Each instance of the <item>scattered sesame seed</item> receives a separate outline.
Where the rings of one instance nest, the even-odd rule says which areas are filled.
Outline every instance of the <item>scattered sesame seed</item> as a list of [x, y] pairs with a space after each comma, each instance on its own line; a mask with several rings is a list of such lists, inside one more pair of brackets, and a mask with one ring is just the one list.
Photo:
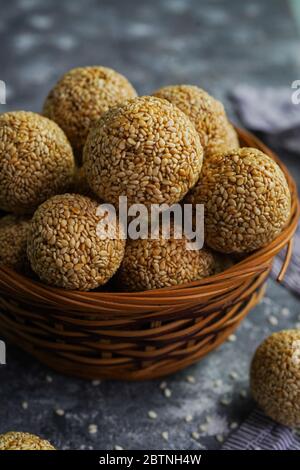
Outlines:
[[236, 380], [238, 378], [238, 374], [234, 371], [232, 371], [229, 373], [229, 377], [234, 380]]
[[288, 308], [284, 307], [283, 309], [282, 307], [281, 314], [286, 317], [290, 315], [290, 310]]
[[159, 387], [160, 387], [161, 390], [165, 390], [163, 389], [167, 388], [167, 383], [168, 382], [165, 381], [161, 382]]
[[278, 321], [276, 317], [274, 316], [270, 316], [269, 319], [269, 323], [274, 326], [278, 325]]
[[207, 424], [202, 424], [199, 426], [199, 430], [203, 432], [206, 432], [207, 430]]
[[164, 394], [166, 398], [170, 398], [172, 394], [172, 391], [168, 388], [167, 387], [164, 391]]
[[195, 384], [196, 383], [196, 379], [195, 378], [193, 375], [189, 375], [187, 376], [186, 377], [186, 381], [191, 384]]
[[92, 383], [93, 386], [97, 386], [101, 384], [101, 381], [99, 380], [93, 380]]
[[192, 415], [188, 415], [185, 417], [185, 421], [188, 423], [190, 423], [193, 419]]
[[227, 406], [231, 403], [231, 399], [225, 397], [221, 399], [220, 402], [222, 405]]
[[55, 409], [55, 413], [59, 416], [64, 416], [65, 412], [63, 409], [57, 408], [59, 409]]
[[122, 446], [119, 445], [115, 445], [114, 448], [114, 450], [119, 451], [120, 451], [124, 450]]
[[206, 418], [206, 422], [209, 423], [212, 421], [212, 417], [209, 415], [207, 415]]
[[224, 439], [223, 435], [218, 434], [217, 436], [216, 434], [216, 440], [221, 443], [225, 442], [224, 441]]
[[48, 383], [52, 383], [53, 382], [53, 378], [49, 375], [47, 375], [46, 378], [46, 382]]
[[193, 431], [191, 435], [193, 439], [198, 440], [200, 438], [200, 434], [196, 431]]
[[228, 336], [228, 341], [231, 342], [235, 342], [237, 338], [235, 334], [232, 334]]
[[240, 397], [242, 398], [246, 398], [247, 396], [247, 391], [245, 390], [241, 390], [240, 393]]
[[165, 431], [161, 433], [162, 437], [165, 441], [168, 441], [169, 439], [169, 435], [168, 431]]
[[96, 434], [98, 431], [98, 426], [95, 424], [90, 424], [88, 428], [89, 433], [92, 434]]
[[236, 422], [232, 422], [230, 425], [230, 429], [234, 430], [235, 429], [238, 427], [238, 423]]
[[157, 413], [155, 411], [151, 410], [149, 411], [148, 412], [148, 416], [149, 418], [154, 420], [155, 419], [157, 418]]
[[213, 383], [215, 387], [219, 388], [223, 385], [223, 381], [220, 379], [218, 379], [213, 382]]
[[24, 401], [23, 403], [22, 401], [22, 408], [25, 410], [29, 409], [28, 408], [28, 402]]

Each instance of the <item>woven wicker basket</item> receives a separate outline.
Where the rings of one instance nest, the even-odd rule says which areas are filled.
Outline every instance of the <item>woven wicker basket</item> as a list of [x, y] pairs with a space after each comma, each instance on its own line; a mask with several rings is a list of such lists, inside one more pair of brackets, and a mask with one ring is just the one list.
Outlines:
[[292, 196], [292, 208], [289, 223], [282, 233], [268, 246], [258, 251], [220, 274], [186, 285], [146, 292], [130, 293], [106, 292], [77, 292], [51, 288], [4, 267], [0, 269], [0, 336], [17, 345], [51, 367], [63, 373], [86, 378], [107, 378], [137, 380], [154, 378], [170, 374], [195, 362], [222, 343], [263, 295], [265, 282], [268, 276], [275, 255], [287, 245], [286, 256], [278, 280], [282, 280], [291, 256], [293, 235], [296, 229], [299, 213], [299, 207], [295, 183], [285, 167], [271, 151], [250, 133], [238, 129], [241, 145], [255, 147], [262, 150], [277, 161], [286, 175]]

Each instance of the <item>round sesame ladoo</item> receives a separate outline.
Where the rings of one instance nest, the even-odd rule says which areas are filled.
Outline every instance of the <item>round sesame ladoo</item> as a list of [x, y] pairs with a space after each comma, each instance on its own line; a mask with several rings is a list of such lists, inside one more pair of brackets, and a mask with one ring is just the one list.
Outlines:
[[269, 244], [283, 229], [289, 218], [291, 205], [291, 198], [288, 184], [282, 171], [276, 162], [259, 150], [252, 148], [243, 148], [210, 156], [205, 159], [199, 181], [186, 197], [186, 202], [205, 205], [205, 241], [209, 247], [224, 253], [247, 253]]
[[35, 435], [23, 432], [7, 432], [7, 433], [0, 435], [0, 451], [7, 451], [9, 450], [14, 451], [18, 450], [22, 451], [27, 450], [35, 451], [48, 450], [55, 450], [55, 448], [51, 445], [49, 441], [42, 439]]
[[205, 91], [196, 86], [188, 85], [174, 85], [163, 87], [155, 92], [154, 96], [165, 99], [175, 105], [187, 115], [193, 123], [200, 137], [201, 144], [202, 144], [205, 156], [239, 147], [239, 143], [237, 135], [233, 127], [228, 120], [222, 103], [214, 98]]
[[12, 214], [4, 216], [0, 220], [0, 265], [4, 265], [17, 270], [22, 270], [28, 263], [26, 251], [27, 247], [27, 237], [30, 225], [30, 218], [26, 217], [11, 215]]
[[0, 209], [20, 214], [33, 212], [38, 205], [53, 195], [64, 192], [68, 189], [72, 181], [75, 167], [72, 149], [63, 131], [52, 121], [36, 113], [19, 111], [0, 114]]
[[28, 238], [27, 253], [32, 268], [44, 283], [68, 289], [87, 291], [96, 288], [104, 284], [111, 278], [118, 268], [124, 256], [125, 240], [121, 239], [121, 228], [118, 223], [116, 227], [109, 227], [106, 235], [106, 231], [102, 240], [97, 229], [102, 217], [96, 213], [99, 203], [85, 196], [74, 194], [64, 194], [52, 198], [43, 203], [34, 214], [31, 223]]
[[206, 249], [198, 250], [190, 250], [186, 247], [188, 242], [186, 238], [176, 239], [172, 237], [168, 239], [148, 239], [128, 240], [125, 251], [125, 255], [118, 274], [118, 280], [121, 288], [130, 291], [140, 291], [174, 286], [198, 280], [213, 274], [215, 267], [214, 257], [210, 251]]
[[281, 424], [294, 427], [300, 425], [300, 330], [285, 330], [273, 334], [264, 341], [258, 348], [255, 353], [251, 366], [251, 370], [250, 377], [252, 394], [254, 398], [268, 416]]
[[137, 96], [136, 91], [126, 78], [112, 69], [100, 66], [92, 66], [75, 68], [64, 74], [50, 92], [44, 104], [43, 114], [58, 123], [65, 132], [71, 143], [76, 154], [81, 157], [82, 150], [90, 128], [95, 124], [102, 114], [112, 107]]
[[102, 117], [90, 133], [84, 149], [84, 167], [88, 182], [93, 191], [104, 201], [117, 204], [119, 196], [127, 196], [129, 203], [142, 203], [148, 205], [152, 203], [163, 203], [172, 204], [180, 201], [187, 192], [197, 181], [201, 170], [203, 153], [198, 134], [189, 119], [177, 108], [166, 101], [153, 97], [146, 96], [129, 101], [122, 106], [110, 110]]

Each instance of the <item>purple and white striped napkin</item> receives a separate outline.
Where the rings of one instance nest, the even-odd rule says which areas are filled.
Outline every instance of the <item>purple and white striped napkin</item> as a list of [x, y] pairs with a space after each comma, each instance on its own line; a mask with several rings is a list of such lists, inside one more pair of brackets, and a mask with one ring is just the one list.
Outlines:
[[[291, 102], [291, 89], [257, 89], [247, 86], [240, 86], [229, 96], [232, 102], [238, 117], [244, 127], [259, 134], [264, 142], [278, 152], [284, 161], [286, 154], [295, 158], [300, 157], [300, 107]], [[264, 415], [262, 411], [255, 409], [237, 431], [230, 436], [223, 446], [223, 450], [300, 450], [300, 438], [290, 429], [276, 423]], [[300, 224], [297, 230], [295, 235], [292, 258], [282, 284], [300, 296]], [[285, 249], [275, 258], [271, 274], [276, 279], [283, 263]]]
[[300, 438], [290, 429], [284, 426], [277, 424], [273, 421], [264, 415], [262, 411], [255, 409], [237, 431], [230, 436], [222, 447], [223, 450], [300, 450]]

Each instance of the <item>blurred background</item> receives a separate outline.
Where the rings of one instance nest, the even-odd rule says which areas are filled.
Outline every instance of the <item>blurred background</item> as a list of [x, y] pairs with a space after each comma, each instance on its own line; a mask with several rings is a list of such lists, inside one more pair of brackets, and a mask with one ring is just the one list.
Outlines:
[[7, 83], [7, 109], [20, 108], [40, 110], [45, 96], [61, 74], [75, 66], [100, 64], [114, 68], [128, 77], [141, 94], [146, 94], [163, 85], [174, 83], [194, 83], [210, 91], [220, 98], [240, 84], [248, 84], [290, 87], [291, 82], [300, 76], [300, 2], [296, 0], [256, 0], [245, 2], [238, 0], [127, 0], [64, 0], [14, 0], [2, 1], [0, 20], [0, 79]]
[[[253, 90], [269, 89], [273, 91], [266, 102], [254, 94], [254, 108], [269, 112], [278, 97], [284, 96], [283, 109], [290, 101], [292, 82], [300, 78], [300, 0], [257, 0], [245, 2], [238, 0], [100, 0], [46, 0], [0, 0], [0, 77], [7, 85], [7, 103], [0, 106], [0, 112], [15, 109], [39, 111], [49, 90], [63, 73], [76, 66], [101, 65], [112, 67], [126, 76], [141, 94], [150, 93], [162, 85], [184, 83], [196, 84], [223, 100], [230, 115], [237, 121], [231, 96], [242, 88], [242, 107], [251, 106]], [[139, 383], [88, 382], [64, 377], [53, 372], [10, 345], [7, 350], [7, 365], [0, 368], [0, 433], [10, 430], [34, 432], [47, 438], [60, 449], [112, 449], [119, 446], [129, 449], [217, 449], [229, 433], [245, 419], [254, 405], [248, 393], [248, 373], [250, 358], [258, 345], [270, 332], [300, 324], [299, 299], [270, 279], [266, 298], [241, 325], [232, 341], [227, 342], [197, 365], [175, 375], [162, 384], [158, 381]], [[299, 139], [292, 156], [283, 156], [295, 175], [299, 174]], [[293, 116], [299, 120], [300, 105], [293, 108]], [[151, 409], [157, 413], [157, 420], [148, 419]], [[289, 121], [287, 113], [281, 124]], [[170, 393], [163, 392], [167, 386]]]

